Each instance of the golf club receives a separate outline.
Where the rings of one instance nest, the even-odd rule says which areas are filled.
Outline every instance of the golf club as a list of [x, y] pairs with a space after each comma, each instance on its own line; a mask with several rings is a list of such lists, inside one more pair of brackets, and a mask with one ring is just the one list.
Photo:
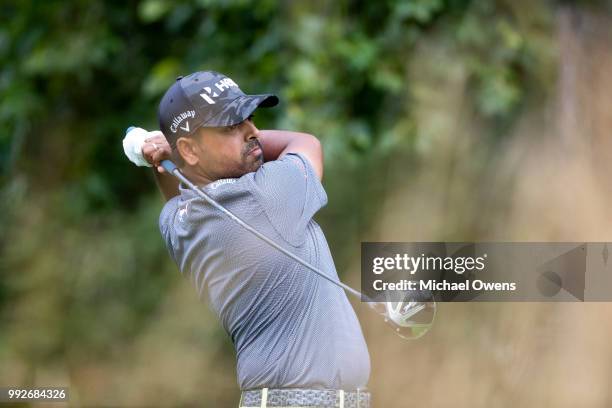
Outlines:
[[[367, 303], [370, 308], [383, 317], [384, 321], [392, 327], [397, 335], [405, 339], [417, 339], [423, 336], [432, 326], [435, 319], [437, 307], [433, 296], [425, 302], [408, 298], [400, 302], [376, 302], [360, 292], [338, 280], [331, 278], [318, 268], [285, 249], [272, 240], [255, 229], [213, 199], [201, 189], [190, 181], [176, 166], [171, 160], [163, 160], [161, 164], [165, 171], [173, 175], [212, 206], [220, 211], [251, 233], [271, 246], [310, 270], [320, 277], [337, 286], [354, 296]], [[127, 133], [133, 128], [129, 127]]]

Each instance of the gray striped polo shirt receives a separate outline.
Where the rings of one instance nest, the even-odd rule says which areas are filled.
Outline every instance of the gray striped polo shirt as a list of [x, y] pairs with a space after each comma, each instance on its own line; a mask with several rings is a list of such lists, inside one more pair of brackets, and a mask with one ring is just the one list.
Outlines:
[[[161, 212], [159, 226], [169, 251], [182, 273], [191, 280], [201, 298], [206, 300], [231, 338], [237, 354], [237, 375], [241, 390], [264, 388], [310, 388], [353, 389], [365, 387], [369, 377], [370, 363], [368, 351], [357, 317], [343, 290], [326, 281], [247, 231], [188, 189], [180, 186], [180, 195], [168, 201]], [[203, 187], [210, 196], [257, 230], [334, 278], [338, 277], [323, 231], [313, 219], [314, 214], [327, 203], [327, 196], [308, 159], [300, 154], [290, 153], [275, 161], [265, 163], [256, 171], [235, 179], [222, 179]]]

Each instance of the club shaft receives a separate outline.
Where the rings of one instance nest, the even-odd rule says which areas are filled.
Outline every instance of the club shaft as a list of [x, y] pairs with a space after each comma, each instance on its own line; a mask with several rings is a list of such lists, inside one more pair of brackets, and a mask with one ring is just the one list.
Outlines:
[[207, 194], [185, 177], [175, 165], [168, 160], [163, 160], [162, 166], [215, 208], [222, 212], [244, 228], [268, 244], [331, 283], [340, 287], [349, 293], [367, 302], [368, 298], [360, 292], [341, 282], [328, 276], [318, 268], [304, 260], [282, 247], [272, 240], [253, 228], [213, 199]]

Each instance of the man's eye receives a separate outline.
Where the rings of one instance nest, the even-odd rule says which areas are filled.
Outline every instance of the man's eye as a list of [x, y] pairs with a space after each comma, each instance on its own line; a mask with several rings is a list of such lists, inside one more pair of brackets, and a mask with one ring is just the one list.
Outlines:
[[[240, 123], [224, 127], [226, 132], [231, 132], [237, 129], [243, 122]], [[255, 114], [250, 114], [245, 121], [247, 121], [252, 122], [254, 115]]]

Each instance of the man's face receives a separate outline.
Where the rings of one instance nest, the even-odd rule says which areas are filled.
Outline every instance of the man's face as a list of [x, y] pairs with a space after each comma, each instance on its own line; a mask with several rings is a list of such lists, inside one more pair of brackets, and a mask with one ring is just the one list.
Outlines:
[[250, 172], [256, 171], [263, 163], [263, 150], [258, 138], [258, 130], [255, 126], [251, 116], [243, 122], [232, 126], [200, 128], [193, 138], [195, 143], [194, 152], [198, 158], [198, 162], [194, 165], [198, 166], [198, 171], [212, 181], [224, 178], [236, 178]]

